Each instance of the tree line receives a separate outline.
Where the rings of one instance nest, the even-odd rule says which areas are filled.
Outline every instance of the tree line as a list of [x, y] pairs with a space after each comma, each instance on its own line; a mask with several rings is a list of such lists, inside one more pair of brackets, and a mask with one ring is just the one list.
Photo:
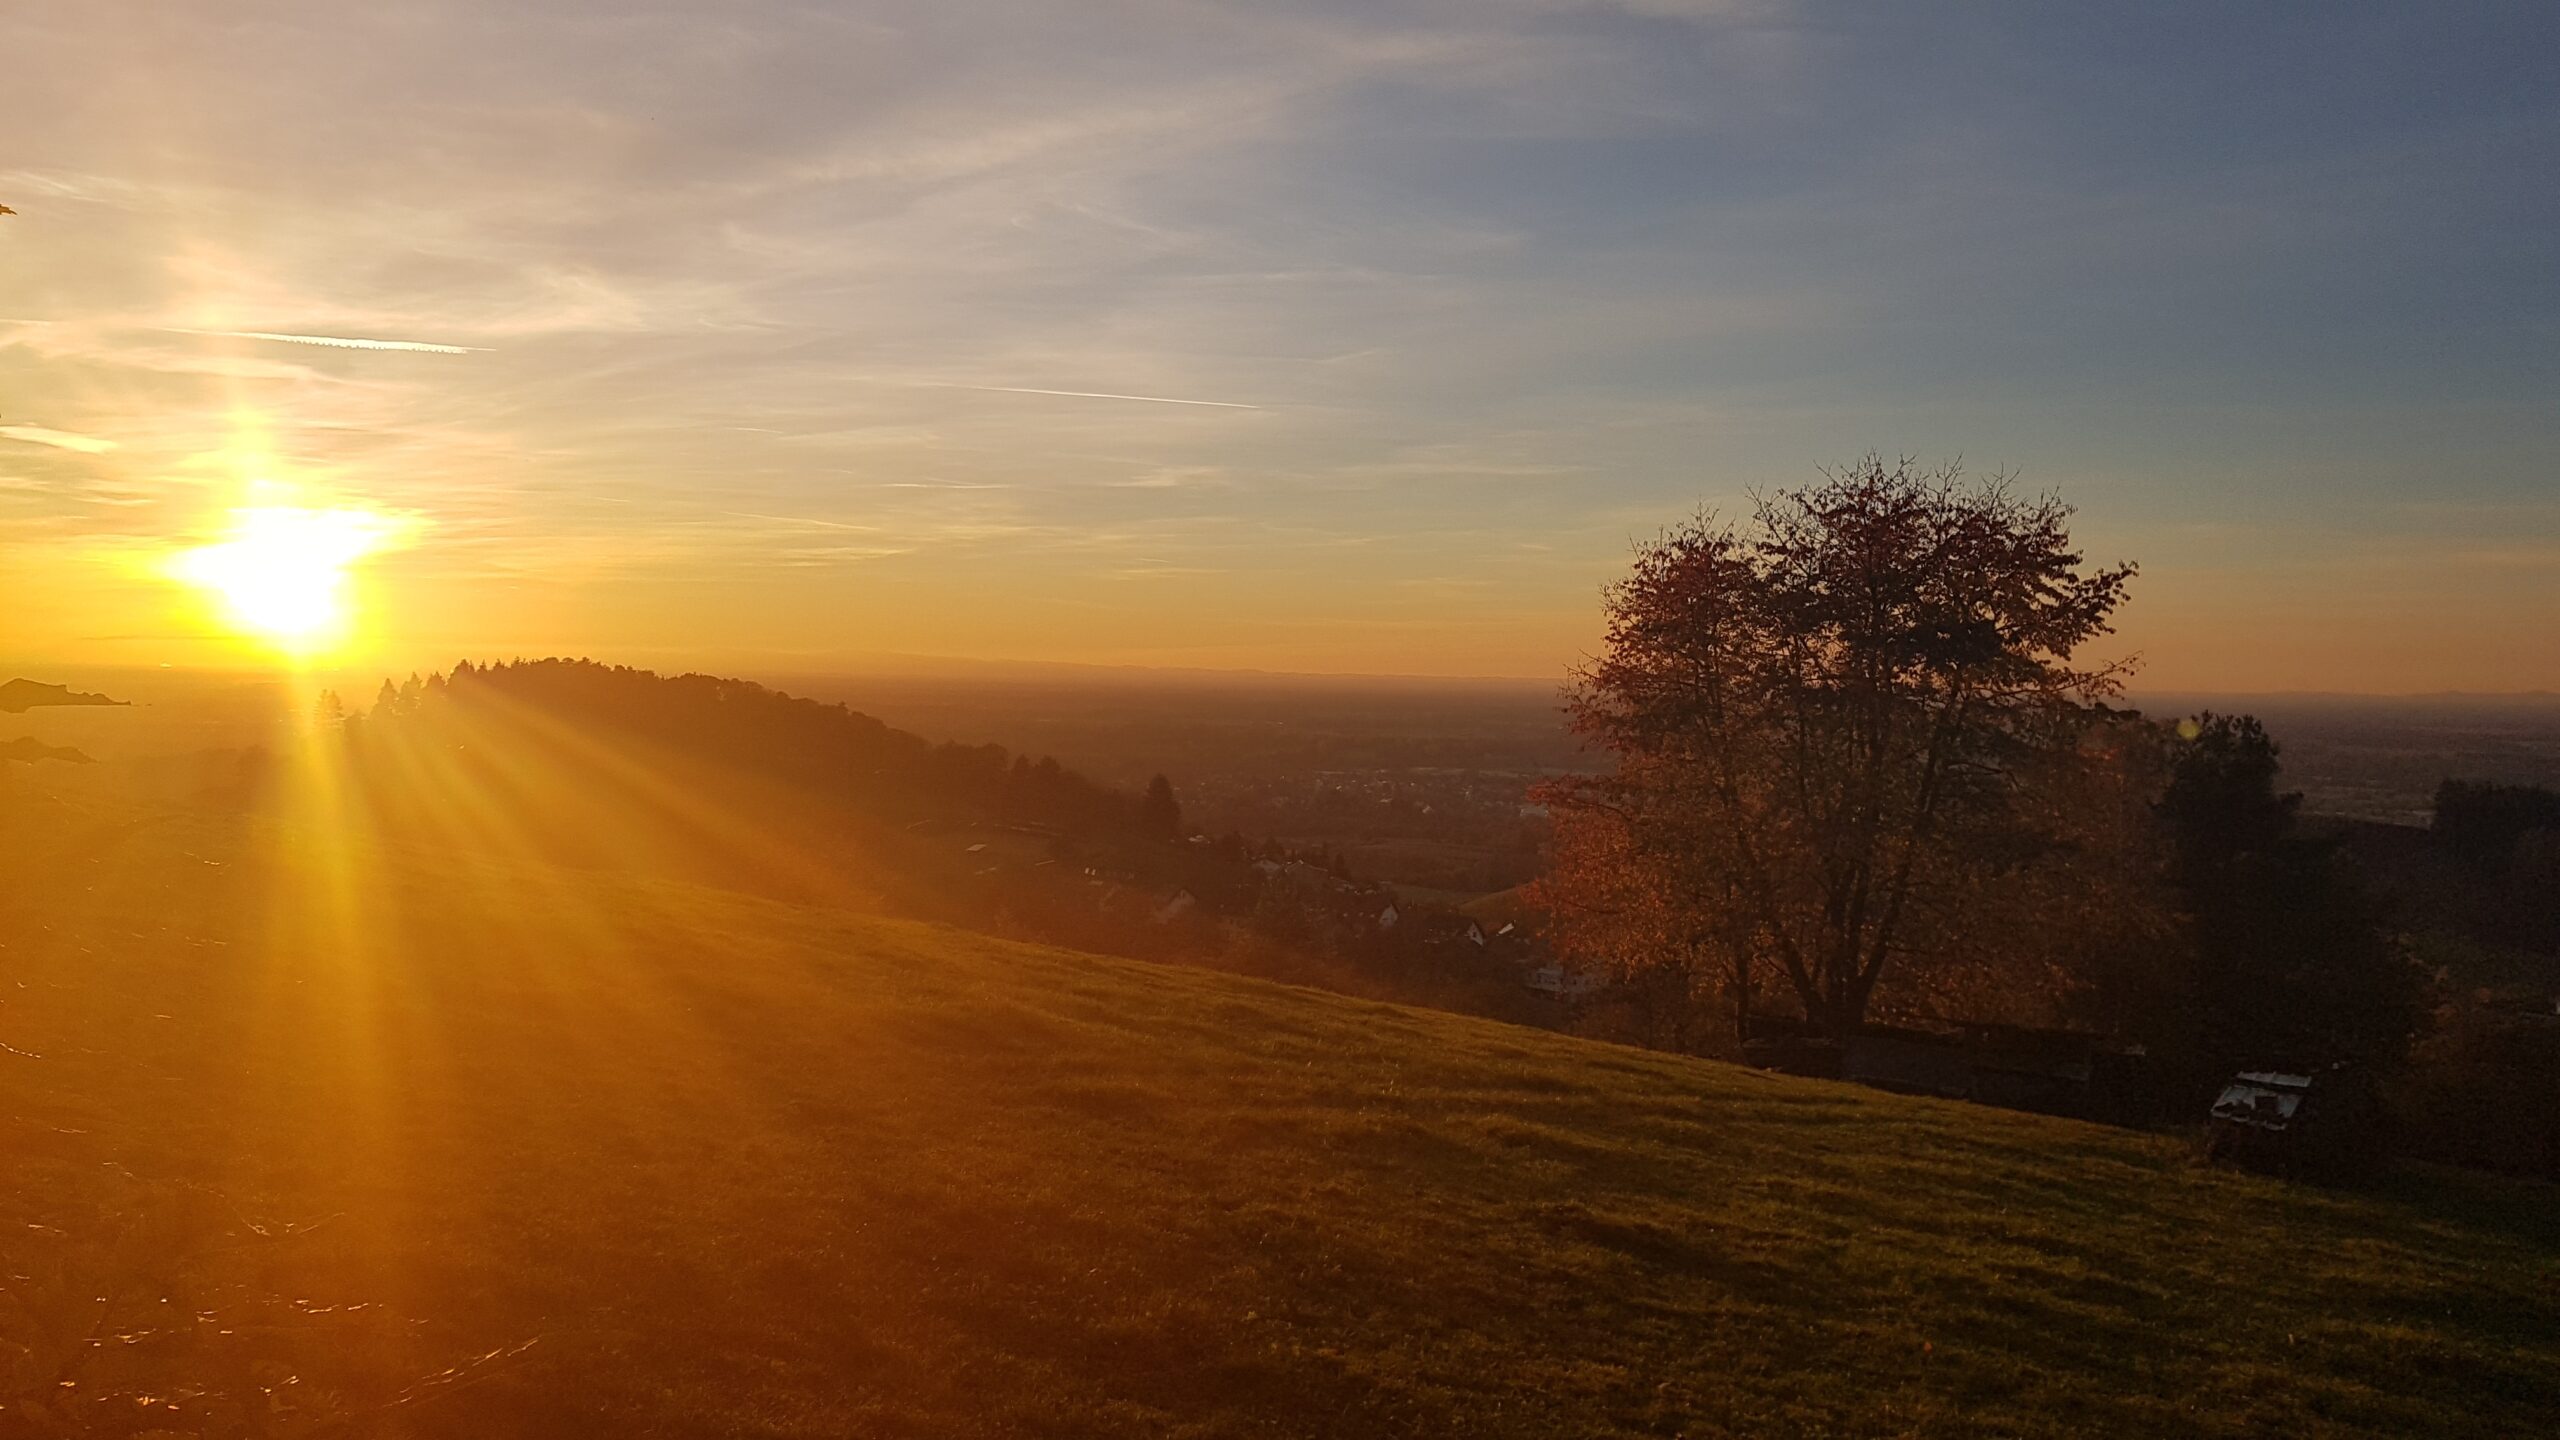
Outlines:
[[351, 711], [334, 694], [321, 699], [324, 717], [341, 725], [355, 750], [396, 736], [429, 739], [476, 716], [540, 715], [581, 734], [617, 736], [653, 745], [812, 802], [885, 821], [994, 820], [1051, 826], [1071, 832], [1173, 839], [1181, 829], [1181, 810], [1169, 781], [1160, 775], [1138, 796], [1095, 782], [1049, 758], [1011, 754], [1002, 746], [933, 742], [846, 706], [796, 697], [744, 680], [693, 673], [673, 676], [585, 659], [559, 657], [480, 664], [462, 660], [445, 673], [383, 681], [369, 710]]

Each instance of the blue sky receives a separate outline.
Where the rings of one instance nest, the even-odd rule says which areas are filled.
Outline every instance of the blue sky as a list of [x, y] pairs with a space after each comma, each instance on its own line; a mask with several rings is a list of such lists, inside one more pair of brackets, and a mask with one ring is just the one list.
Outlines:
[[[202, 647], [145, 563], [262, 487], [399, 512], [416, 526], [369, 580], [373, 638], [393, 655], [552, 649], [743, 667], [891, 652], [1327, 670], [1553, 674], [1595, 641], [1598, 586], [1663, 522], [1879, 449], [2011, 470], [2078, 503], [2092, 557], [2144, 563], [2122, 635], [2162, 688], [2560, 689], [2560, 446], [2560, 6], [1631, 3], [585, 5], [416, 0], [411, 3], [14, 6], [0, 21], [15, 73], [0, 105], [0, 379], [0, 650], [195, 656]], [[427, 342], [447, 351], [358, 349], [196, 331]]]

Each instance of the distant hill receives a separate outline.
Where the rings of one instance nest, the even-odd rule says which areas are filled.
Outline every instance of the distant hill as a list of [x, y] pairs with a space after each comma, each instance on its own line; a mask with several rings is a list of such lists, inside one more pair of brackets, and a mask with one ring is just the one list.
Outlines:
[[1035, 831], [1082, 850], [1160, 849], [1132, 795], [1089, 781], [1050, 760], [1010, 754], [999, 745], [936, 744], [845, 706], [791, 696], [748, 681], [695, 674], [671, 676], [584, 660], [548, 659], [489, 665], [460, 664], [449, 672], [382, 684], [369, 705], [344, 709], [342, 753], [369, 817], [412, 839], [731, 886], [791, 898], [874, 905], [949, 919], [981, 919], [987, 906], [959, 893], [971, 871], [956, 845], [931, 840], [954, 827], [1002, 825]]
[[91, 758], [76, 748], [49, 745], [27, 737], [15, 737], [0, 741], [0, 762], [31, 762], [43, 760], [53, 760], [79, 764], [92, 763]]
[[1440, 944], [1445, 932], [1420, 924], [1389, 932], [1374, 923], [1390, 892], [1338, 875], [1319, 886], [1277, 881], [1254, 862], [1288, 847], [1231, 833], [1213, 838], [1126, 791], [1095, 783], [1056, 762], [986, 745], [931, 742], [860, 712], [739, 680], [555, 659], [456, 668], [378, 687], [369, 705], [353, 710], [332, 696], [321, 708], [339, 719], [338, 744], [320, 727], [329, 773], [345, 772], [331, 802], [404, 844], [718, 885], [780, 899], [868, 910], [1119, 955], [1176, 960], [1511, 1018], [1553, 1021], [1554, 1009], [1525, 990], [1517, 970], [1480, 947]]
[[691, 674], [673, 676], [586, 660], [553, 658], [481, 666], [467, 663], [404, 686], [386, 680], [362, 720], [361, 738], [379, 745], [387, 730], [416, 745], [485, 746], [619, 738], [653, 747], [654, 755], [737, 777], [757, 777], [801, 800], [888, 820], [1012, 818], [1090, 829], [1127, 829], [1137, 824], [1134, 798], [994, 745], [936, 744], [844, 706], [795, 697], [746, 680]]
[[[320, 781], [272, 817], [92, 813], [0, 828], [7, 1002], [0, 1005], [0, 1272], [23, 1278], [0, 1302], [0, 1343], [59, 1313], [143, 1338], [71, 1356], [82, 1385], [29, 1381], [51, 1406], [142, 1383], [175, 1286], [212, 1314], [200, 1343], [293, 1404], [324, 1390], [398, 1410], [383, 1432], [415, 1436], [1099, 1436], [2528, 1435], [2560, 1410], [2560, 1208], [2550, 1191], [2432, 1172], [2362, 1195], [2192, 1168], [2179, 1141], [1787, 1078], [1192, 970], [1096, 957], [698, 887], [346, 831]], [[186, 1266], [130, 1280], [135, 1194], [181, 1201], [200, 1219]], [[228, 1369], [158, 1376], [173, 1431]], [[454, 1365], [463, 1382], [401, 1390]]]
[[22, 678], [14, 678], [0, 684], [0, 713], [21, 714], [35, 708], [56, 707], [110, 707], [125, 704], [102, 694], [75, 692], [63, 685], [30, 681]]
[[[17, 677], [0, 684], [0, 714], [22, 714], [37, 708], [118, 706], [124, 703], [100, 694], [74, 692], [64, 685], [36, 682]], [[0, 763], [30, 763], [48, 760], [80, 764], [92, 763], [90, 756], [76, 748], [48, 744], [31, 737], [18, 736], [0, 740]]]

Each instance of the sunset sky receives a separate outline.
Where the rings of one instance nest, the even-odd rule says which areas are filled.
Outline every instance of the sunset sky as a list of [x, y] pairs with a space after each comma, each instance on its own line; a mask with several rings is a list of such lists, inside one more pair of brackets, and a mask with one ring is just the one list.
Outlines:
[[2162, 689], [2560, 690], [2560, 5], [2066, 6], [1422, 0], [636, 4], [97, 0], [0, 9], [0, 512], [0, 661], [211, 664], [259, 658], [187, 582], [179, 551], [220, 543], [244, 506], [364, 512], [349, 651], [402, 667], [521, 652], [784, 673], [886, 654], [1351, 672], [1548, 676], [1596, 644], [1599, 588], [1661, 524], [1879, 449], [2005, 471], [2074, 501], [2090, 558], [2142, 562], [2120, 637]]

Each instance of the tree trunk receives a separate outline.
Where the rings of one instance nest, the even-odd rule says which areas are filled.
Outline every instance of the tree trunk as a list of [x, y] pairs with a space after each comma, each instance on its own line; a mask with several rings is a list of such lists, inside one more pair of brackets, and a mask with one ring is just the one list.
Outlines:
[[1867, 987], [1857, 984], [1853, 981], [1825, 997], [1825, 1003], [1817, 1020], [1827, 1039], [1845, 1041], [1855, 1035], [1863, 1026], [1869, 998]]

